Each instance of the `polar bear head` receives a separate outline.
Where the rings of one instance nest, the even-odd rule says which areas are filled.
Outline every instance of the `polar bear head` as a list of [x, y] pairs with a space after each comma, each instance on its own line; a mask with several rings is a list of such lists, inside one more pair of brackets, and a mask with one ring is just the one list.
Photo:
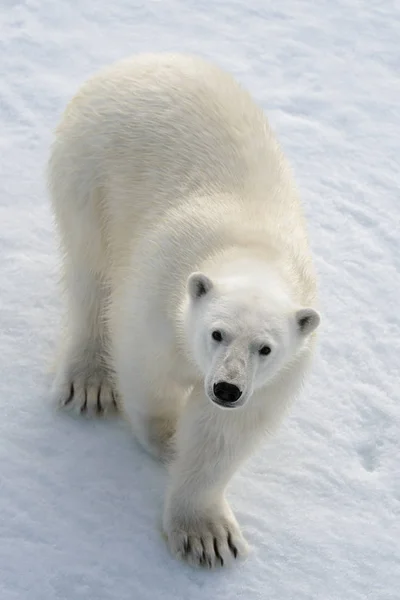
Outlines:
[[248, 277], [232, 277], [213, 280], [203, 273], [195, 272], [190, 275], [187, 285], [187, 298], [184, 317], [186, 343], [194, 361], [204, 377], [206, 394], [211, 401], [224, 408], [236, 408], [244, 405], [254, 391], [268, 385], [284, 367], [289, 364], [304, 345], [308, 337], [318, 327], [320, 320], [318, 312], [312, 308], [294, 307], [284, 292], [273, 282], [259, 284], [249, 281]]

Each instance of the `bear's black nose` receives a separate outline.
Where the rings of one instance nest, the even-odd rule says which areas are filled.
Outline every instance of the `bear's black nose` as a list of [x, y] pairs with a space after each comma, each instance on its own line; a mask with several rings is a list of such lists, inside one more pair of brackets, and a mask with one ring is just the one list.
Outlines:
[[235, 385], [223, 381], [216, 384], [215, 383], [213, 388], [214, 394], [223, 404], [233, 404], [239, 399], [242, 394], [241, 390]]

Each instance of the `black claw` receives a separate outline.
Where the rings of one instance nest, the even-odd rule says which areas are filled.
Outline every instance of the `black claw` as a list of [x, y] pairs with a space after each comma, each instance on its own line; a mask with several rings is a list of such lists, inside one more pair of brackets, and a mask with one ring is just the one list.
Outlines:
[[87, 408], [87, 390], [85, 387], [85, 398], [84, 403], [81, 407], [80, 411], [81, 413], [86, 412]]
[[73, 400], [74, 396], [74, 388], [73, 383], [71, 383], [70, 392], [69, 396], [65, 402], [64, 401], [64, 406], [66, 406]]
[[233, 543], [232, 540], [231, 535], [232, 534], [228, 533], [228, 544], [231, 551], [235, 559], [237, 558], [238, 552], [237, 548], [236, 547]]
[[201, 565], [205, 565], [207, 561], [207, 559], [204, 544], [203, 540], [201, 538], [202, 550], [202, 554], [200, 559], [200, 563]]
[[117, 403], [115, 397], [114, 391], [111, 392], [112, 398], [112, 403], [115, 409], [117, 409]]
[[191, 549], [190, 539], [188, 537], [184, 542], [183, 548], [184, 552], [186, 555], [190, 553]]
[[103, 408], [101, 404], [100, 396], [101, 388], [98, 389], [97, 398], [97, 413], [101, 413], [103, 412]]
[[218, 560], [220, 561], [222, 567], [224, 565], [224, 561], [222, 557], [219, 552], [217, 540], [215, 537], [213, 540], [214, 550], [214, 552]]

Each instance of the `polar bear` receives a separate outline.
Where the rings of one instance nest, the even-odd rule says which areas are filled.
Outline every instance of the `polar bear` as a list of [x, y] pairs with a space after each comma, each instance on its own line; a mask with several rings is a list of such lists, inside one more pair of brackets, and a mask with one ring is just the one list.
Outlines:
[[117, 408], [127, 417], [139, 442], [151, 453], [168, 464], [169, 479], [162, 524], [172, 553], [193, 565], [212, 567], [227, 565], [246, 554], [248, 547], [224, 493], [232, 476], [266, 434], [277, 427], [292, 399], [298, 394], [312, 360], [320, 317], [316, 307], [316, 277], [299, 199], [290, 169], [261, 109], [228, 73], [200, 58], [176, 54], [143, 54], [108, 67], [86, 82], [68, 106], [56, 133], [48, 168], [49, 188], [63, 254], [63, 271], [68, 309], [62, 356], [53, 387], [54, 398], [61, 406], [94, 415]]

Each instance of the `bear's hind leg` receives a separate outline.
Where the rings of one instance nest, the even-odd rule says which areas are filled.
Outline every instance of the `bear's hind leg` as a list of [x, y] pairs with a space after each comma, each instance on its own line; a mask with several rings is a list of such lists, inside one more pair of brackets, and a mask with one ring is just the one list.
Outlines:
[[115, 364], [118, 381], [118, 389], [121, 395], [120, 407], [130, 424], [135, 437], [142, 447], [155, 458], [169, 464], [173, 460], [175, 453], [175, 436], [177, 424], [189, 391], [181, 384], [171, 379], [171, 373], [166, 362], [158, 356], [157, 364], [159, 371], [157, 374], [147, 362], [147, 369], [143, 361], [143, 345], [140, 352], [141, 357], [137, 355], [133, 349], [127, 349], [120, 338], [116, 346], [117, 350], [114, 355], [116, 359]]
[[141, 415], [136, 415], [135, 421], [131, 422], [135, 436], [141, 446], [155, 458], [160, 461], [167, 464], [171, 463], [175, 455], [175, 436], [178, 416], [170, 412], [169, 414]]
[[127, 416], [137, 440], [143, 448], [158, 460], [168, 464], [174, 459], [176, 447], [175, 438], [177, 425], [187, 394], [187, 390], [178, 385], [166, 382], [159, 388], [159, 392], [155, 392], [150, 386], [144, 393], [140, 385], [134, 387], [133, 397], [126, 402], [124, 397], [124, 411]]

